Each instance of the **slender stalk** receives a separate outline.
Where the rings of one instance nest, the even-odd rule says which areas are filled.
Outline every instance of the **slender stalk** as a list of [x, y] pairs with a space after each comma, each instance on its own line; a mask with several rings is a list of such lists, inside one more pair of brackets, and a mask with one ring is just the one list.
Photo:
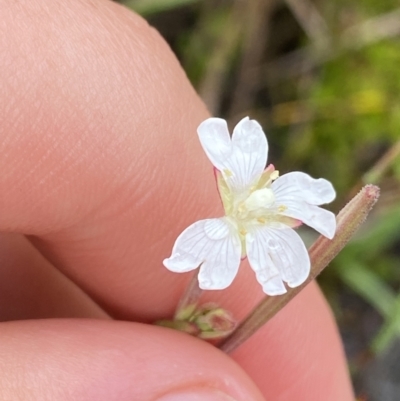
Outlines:
[[400, 141], [399, 139], [378, 161], [363, 177], [363, 181], [366, 182], [378, 183], [382, 178], [388, 169], [400, 154]]
[[271, 297], [266, 296], [256, 307], [239, 325], [233, 333], [219, 344], [219, 348], [227, 353], [231, 353], [245, 341], [268, 321], [312, 281], [331, 261], [343, 248], [366, 218], [379, 197], [379, 188], [373, 185], [366, 185], [341, 211], [337, 217], [337, 226], [336, 235], [332, 241], [321, 235], [310, 248], [309, 252], [311, 263], [311, 271], [307, 280], [301, 285], [295, 288], [290, 288], [284, 295]]
[[200, 298], [202, 294], [202, 291], [199, 286], [196, 272], [192, 277], [185, 291], [181, 297], [175, 312], [174, 320], [186, 320], [195, 310], [198, 305]]

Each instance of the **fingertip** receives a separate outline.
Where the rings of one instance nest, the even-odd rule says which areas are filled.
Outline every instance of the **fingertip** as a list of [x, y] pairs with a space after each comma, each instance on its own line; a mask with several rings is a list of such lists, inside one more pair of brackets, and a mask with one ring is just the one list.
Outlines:
[[[346, 367], [346, 363], [342, 344], [331, 312], [317, 285], [311, 283], [295, 298], [271, 320], [235, 351], [232, 356], [254, 380], [266, 398], [276, 401], [304, 400], [347, 401], [354, 401], [354, 396]], [[266, 380], [265, 372], [268, 372], [268, 380]]]
[[[151, 401], [163, 398], [181, 400], [185, 393], [192, 397], [184, 401], [201, 400], [219, 401], [232, 399], [238, 401], [263, 401], [263, 396], [247, 376], [231, 359], [215, 348], [188, 335], [168, 329], [140, 324], [121, 322], [86, 320], [56, 320], [15, 322], [4, 324], [0, 333], [1, 366], [4, 373], [0, 379], [0, 392], [8, 388], [9, 399], [19, 399], [28, 388], [31, 399], [56, 399], [60, 401], [87, 399], [101, 401], [130, 401], [134, 400]], [[209, 397], [199, 398], [202, 394]], [[17, 382], [25, 385], [16, 386]]]

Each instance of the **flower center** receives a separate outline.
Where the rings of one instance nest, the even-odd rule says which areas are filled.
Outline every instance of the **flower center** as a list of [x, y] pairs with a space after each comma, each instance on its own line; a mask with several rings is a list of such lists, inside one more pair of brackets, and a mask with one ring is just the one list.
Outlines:
[[224, 178], [224, 174], [229, 178], [230, 171], [216, 174], [217, 182], [221, 198], [225, 211], [225, 215], [231, 222], [242, 236], [245, 236], [247, 232], [247, 225], [253, 223], [260, 224], [265, 224], [273, 220], [283, 206], [275, 207], [276, 200], [274, 192], [270, 187], [271, 183], [279, 177], [279, 173], [271, 164], [263, 173], [256, 183], [248, 189], [237, 191], [231, 189]]
[[272, 205], [275, 201], [275, 197], [273, 191], [269, 188], [262, 188], [251, 193], [249, 197], [244, 201], [244, 207], [249, 211], [253, 211], [257, 210], [261, 208], [266, 208]]
[[265, 214], [266, 209], [272, 206], [275, 201], [275, 197], [273, 191], [269, 188], [263, 188], [251, 192], [249, 196], [243, 200], [239, 201], [233, 209], [232, 215], [238, 220], [246, 220], [260, 217], [261, 215]]

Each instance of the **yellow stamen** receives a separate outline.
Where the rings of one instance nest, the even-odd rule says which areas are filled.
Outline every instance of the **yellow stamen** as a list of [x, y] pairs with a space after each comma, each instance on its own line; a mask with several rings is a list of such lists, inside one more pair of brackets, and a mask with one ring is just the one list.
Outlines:
[[227, 177], [231, 177], [233, 175], [231, 171], [228, 169], [224, 169], [223, 171], [226, 176]]
[[271, 174], [270, 176], [270, 180], [274, 181], [275, 180], [279, 177], [279, 172], [278, 170], [274, 170]]
[[266, 222], [266, 219], [264, 217], [261, 217], [257, 218], [257, 221], [263, 224], [267, 223]]
[[287, 210], [287, 206], [283, 205], [279, 205], [281, 206], [278, 206], [278, 212], [282, 213], [283, 212]]

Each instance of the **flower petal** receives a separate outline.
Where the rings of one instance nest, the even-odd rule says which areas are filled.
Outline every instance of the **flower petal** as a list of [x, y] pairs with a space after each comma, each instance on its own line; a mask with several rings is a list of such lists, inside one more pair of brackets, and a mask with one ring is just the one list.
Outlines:
[[279, 214], [297, 219], [311, 227], [329, 239], [333, 239], [336, 229], [336, 222], [335, 215], [331, 212], [315, 205], [331, 202], [335, 197], [335, 192], [331, 183], [324, 179], [314, 179], [305, 173], [297, 172], [293, 172], [284, 175], [273, 182], [271, 186], [275, 196], [275, 202], [278, 208]]
[[236, 192], [240, 192], [246, 189], [255, 183], [261, 175], [265, 167], [267, 161], [268, 145], [266, 137], [260, 125], [255, 120], [251, 120], [247, 117], [239, 122], [234, 129], [231, 141], [229, 134], [226, 121], [218, 118], [210, 118], [201, 123], [197, 130], [202, 146], [210, 160], [217, 169], [220, 170], [230, 189]]
[[336, 219], [334, 213], [314, 205], [310, 205], [305, 202], [299, 201], [290, 201], [278, 199], [277, 201], [279, 205], [283, 205], [287, 208], [279, 214], [297, 219], [316, 230], [321, 234], [330, 239], [334, 237], [336, 229]]
[[217, 169], [222, 171], [225, 167], [226, 161], [231, 157], [232, 149], [231, 139], [229, 133], [227, 123], [224, 119], [216, 118], [208, 118], [200, 124], [197, 130], [201, 144], [206, 154], [212, 163]]
[[241, 245], [239, 236], [233, 226], [224, 218], [218, 219], [208, 219], [199, 221], [193, 224], [183, 231], [177, 239], [173, 248], [171, 257], [163, 261], [164, 266], [170, 270], [176, 272], [186, 272], [195, 269], [201, 264], [199, 275], [199, 284], [202, 289], [223, 289], [227, 287], [231, 284], [237, 273], [240, 264], [241, 252]]
[[308, 175], [302, 172], [290, 172], [276, 179], [271, 186], [274, 192], [276, 197], [281, 197], [287, 199], [291, 199], [296, 200], [300, 199], [312, 205], [320, 205], [332, 202], [335, 199], [336, 195], [335, 191], [331, 183], [323, 178], [315, 179]]
[[262, 226], [261, 225], [250, 228], [246, 238], [246, 244], [247, 254], [251, 267], [256, 273], [257, 280], [262, 286], [265, 293], [269, 295], [277, 295], [285, 293], [286, 289], [282, 282], [285, 281], [291, 287], [296, 287], [303, 283], [308, 277], [310, 270], [310, 261], [308, 253], [302, 240], [298, 234], [290, 228], [273, 228], [269, 226]]

